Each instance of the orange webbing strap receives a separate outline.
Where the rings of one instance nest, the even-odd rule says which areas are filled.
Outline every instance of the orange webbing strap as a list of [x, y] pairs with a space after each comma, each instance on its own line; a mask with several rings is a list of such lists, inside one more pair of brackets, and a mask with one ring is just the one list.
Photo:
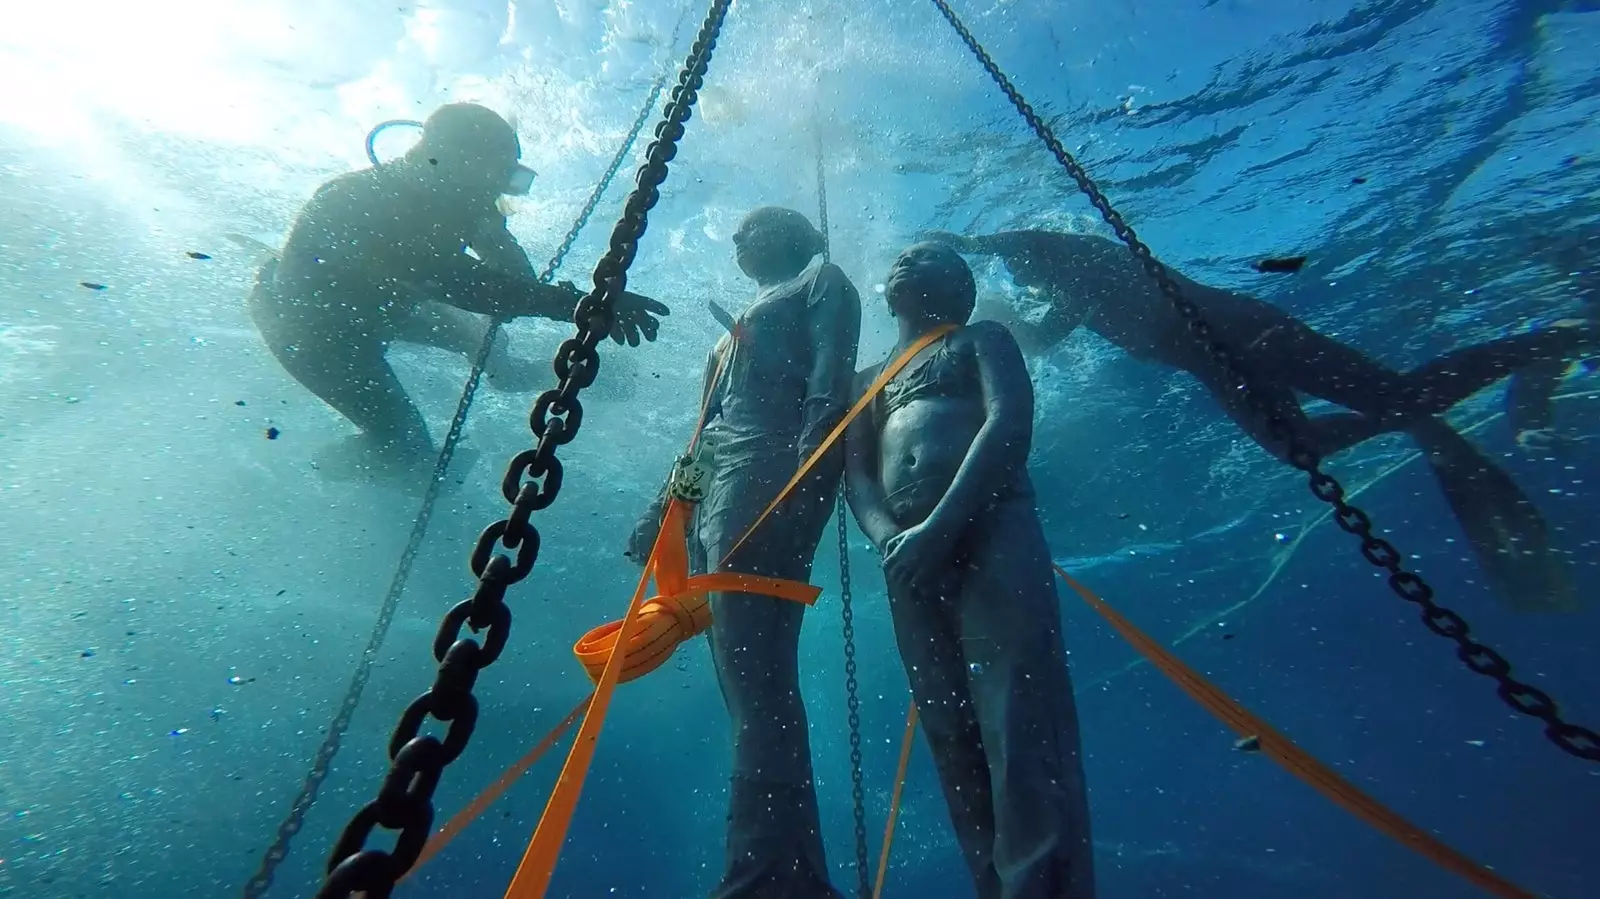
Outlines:
[[958, 325], [946, 324], [935, 328], [921, 337], [884, 368], [844, 417], [796, 471], [789, 481], [728, 552], [718, 567], [722, 567], [799, 484], [826, 452], [845, 432], [847, 428], [871, 403], [888, 383], [919, 353], [937, 340], [957, 329]]
[[467, 826], [479, 817], [495, 802], [564, 735], [587, 709], [593, 694], [582, 699], [567, 715], [530, 750], [447, 822], [429, 839], [417, 860], [401, 879], [408, 877], [435, 856]]
[[1056, 565], [1055, 572], [1128, 641], [1184, 691], [1237, 733], [1258, 739], [1260, 750], [1288, 771], [1382, 833], [1494, 895], [1508, 899], [1534, 899], [1534, 895], [1467, 858], [1359, 790], [1239, 704], [1121, 616], [1104, 601]]
[[[637, 644], [633, 639], [640, 622], [646, 588], [652, 576], [668, 580], [662, 596], [652, 599], [661, 605], [655, 620], [673, 619], [667, 633], [691, 630], [701, 623], [696, 616], [684, 614], [684, 603], [660, 602], [667, 597], [681, 597], [691, 592], [687, 576], [680, 583], [670, 580], [687, 571], [686, 551], [681, 559], [671, 553], [683, 551], [683, 503], [670, 496], [661, 528], [624, 617], [596, 641], [602, 650], [580, 641], [575, 653], [594, 652], [584, 663], [590, 672], [602, 653], [606, 656], [594, 694], [563, 769], [533, 837], [505, 895], [505, 899], [543, 899], [596, 750], [597, 739], [623, 671], [631, 667], [634, 678], [656, 667], [670, 654], [649, 643]], [[937, 328], [914, 343], [884, 371], [738, 541], [736, 550], [787, 496], [889, 380], [921, 350], [957, 326], [949, 325]], [[734, 583], [749, 592], [768, 592], [783, 599], [815, 587], [746, 576], [736, 581], [700, 581], [696, 586], [704, 592], [708, 584]], [[706, 390], [694, 441], [700, 437], [714, 389]], [[720, 354], [711, 383], [715, 383], [734, 348], [731, 338], [727, 353]], [[639, 660], [629, 667], [626, 648], [642, 652]], [[751, 587], [771, 587], [768, 591], [757, 591]]]
[[[652, 573], [659, 593], [641, 607], [637, 630], [627, 644], [619, 684], [631, 681], [656, 669], [672, 656], [678, 646], [707, 629], [713, 620], [707, 593], [726, 591], [758, 594], [813, 605], [821, 590], [803, 582], [735, 573], [716, 573], [689, 577], [686, 547], [686, 507], [674, 502], [665, 515], [657, 550], [646, 569]], [[612, 622], [590, 631], [573, 648], [592, 681], [598, 682], [621, 639], [621, 622]]]
[[[615, 645], [604, 667], [565, 764], [543, 812], [539, 823], [505, 895], [507, 899], [536, 899], [545, 895], [596, 750], [598, 738], [621, 674], [625, 654], [614, 650], [627, 644], [637, 623], [654, 562], [661, 552], [667, 529], [662, 527], [624, 617], [617, 629]], [[669, 497], [666, 517], [678, 512], [679, 500]]]
[[889, 811], [871, 899], [879, 899], [884, 883], [904, 786], [918, 720], [917, 708], [914, 701], [910, 706], [904, 731]]

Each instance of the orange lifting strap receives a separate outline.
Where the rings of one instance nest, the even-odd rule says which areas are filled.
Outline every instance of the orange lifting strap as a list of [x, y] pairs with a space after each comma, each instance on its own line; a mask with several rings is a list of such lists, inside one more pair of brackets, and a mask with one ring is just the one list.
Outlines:
[[[1260, 751], [1344, 809], [1411, 850], [1501, 899], [1537, 899], [1534, 895], [1460, 853], [1358, 789], [1200, 675], [1118, 613], [1115, 609], [1060, 567], [1053, 564], [1056, 574], [1151, 662], [1188, 695], [1236, 733], [1257, 739]], [[916, 708], [913, 703], [902, 741], [901, 756], [872, 899], [879, 899], [886, 871], [890, 847], [916, 724]]]
[[[670, 497], [661, 528], [624, 617], [585, 636], [574, 649], [596, 685], [571, 750], [529, 846], [505, 895], [506, 899], [542, 899], [547, 890], [596, 749], [598, 737], [617, 685], [624, 680], [625, 670], [635, 678], [661, 665], [681, 641], [709, 627], [710, 613], [703, 600], [707, 591], [735, 589], [812, 602], [820, 592], [813, 587], [775, 579], [723, 574], [688, 577], [684, 535], [684, 504]], [[926, 347], [957, 328], [946, 324], [924, 335], [887, 366], [735, 544], [736, 551], [784, 500], [894, 376]], [[714, 386], [739, 334], [736, 328], [726, 353], [721, 353], [704, 399], [694, 440], [698, 440]], [[661, 594], [650, 600], [656, 607], [649, 634], [642, 630], [646, 588], [653, 577]]]

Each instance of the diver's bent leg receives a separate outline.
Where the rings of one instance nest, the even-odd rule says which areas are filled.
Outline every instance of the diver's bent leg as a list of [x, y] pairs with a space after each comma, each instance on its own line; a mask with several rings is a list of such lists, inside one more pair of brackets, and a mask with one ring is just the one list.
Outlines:
[[990, 771], [996, 831], [994, 859], [1005, 899], [1093, 899], [1095, 892], [1089, 814], [1076, 711], [1062, 637], [1062, 621], [1049, 553], [1031, 498], [1005, 500], [974, 523], [972, 542], [958, 602], [960, 638]]
[[[399, 340], [431, 346], [460, 355], [469, 362], [475, 361], [491, 323], [490, 319], [437, 301], [426, 301], [419, 304], [417, 312], [399, 322]], [[484, 371], [491, 387], [498, 390], [519, 391], [530, 390], [536, 385], [541, 366], [531, 361], [511, 356], [509, 338], [503, 328], [497, 331]]]
[[890, 607], [896, 641], [918, 711], [921, 728], [933, 756], [951, 822], [980, 899], [997, 899], [1002, 894], [993, 859], [995, 827], [990, 776], [981, 734], [967, 682], [966, 665], [957, 636], [954, 601], [946, 597], [959, 586], [952, 571], [941, 580], [945, 588], [907, 594], [890, 587]]
[[[731, 718], [734, 746], [725, 874], [713, 895], [718, 899], [842, 899], [829, 883], [811, 762], [807, 719], [798, 684], [798, 644], [804, 605], [764, 596], [723, 592], [712, 597], [713, 620], [711, 643], [719, 683]], [[807, 520], [778, 518], [763, 525], [721, 570], [801, 580], [807, 579], [821, 526]], [[719, 515], [720, 520], [700, 530], [709, 561], [715, 568], [782, 482], [752, 471], [716, 484], [701, 511]]]
[[[1281, 460], [1288, 459], [1288, 443], [1273, 438], [1267, 419], [1253, 409], [1248, 394], [1230, 384], [1225, 373], [1210, 363], [1191, 372], [1207, 389], [1229, 417], [1261, 447]], [[1252, 366], [1249, 370], [1252, 395], [1268, 409], [1276, 412], [1293, 433], [1316, 445], [1315, 433], [1294, 392], [1275, 378], [1271, 370]]]
[[1538, 364], [1559, 363], [1579, 356], [1587, 349], [1597, 345], [1597, 330], [1592, 326], [1577, 327], [1553, 327], [1502, 338], [1455, 350], [1406, 373], [1411, 414], [1438, 415], [1477, 392], [1521, 369]]
[[363, 439], [376, 450], [402, 458], [427, 455], [434, 450], [425, 420], [382, 355], [381, 348], [321, 345], [305, 343], [285, 344], [268, 339], [268, 346], [289, 374], [361, 430]]

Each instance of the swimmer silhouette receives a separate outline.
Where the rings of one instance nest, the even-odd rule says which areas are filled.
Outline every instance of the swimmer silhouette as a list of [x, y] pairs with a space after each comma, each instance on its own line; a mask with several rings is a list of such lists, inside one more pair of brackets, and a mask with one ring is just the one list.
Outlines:
[[[1199, 307], [1216, 339], [1228, 347], [1252, 378], [1256, 393], [1324, 457], [1382, 433], [1405, 430], [1418, 442], [1500, 600], [1524, 610], [1570, 609], [1577, 603], [1568, 571], [1550, 545], [1544, 519], [1509, 477], [1437, 416], [1479, 390], [1533, 363], [1572, 357], [1597, 342], [1596, 328], [1554, 327], [1458, 349], [1409, 372], [1396, 372], [1349, 346], [1317, 332], [1289, 314], [1253, 296], [1199, 284], [1170, 269], [1185, 297]], [[1124, 245], [1096, 236], [1024, 229], [974, 238], [936, 231], [923, 236], [966, 253], [1000, 256], [1018, 285], [1038, 289], [1051, 305], [1043, 320], [1031, 326], [1001, 312], [1026, 350], [1044, 351], [1060, 343], [1081, 324], [1137, 359], [1182, 369], [1195, 376], [1249, 436], [1270, 452], [1284, 459], [1287, 448], [1273, 438], [1174, 309]], [[1295, 392], [1324, 399], [1353, 411], [1308, 417]]]
[[[960, 846], [981, 899], [1094, 899], [1093, 857], [1076, 711], [1062, 637], [1061, 606], [1026, 464], [1032, 439], [1033, 389], [1020, 349], [1006, 326], [988, 320], [959, 328], [920, 352], [848, 429], [846, 473], [847, 497], [862, 531], [882, 553], [895, 635]], [[892, 359], [940, 324], [965, 325], [974, 309], [976, 287], [966, 263], [949, 247], [923, 242], [903, 250], [887, 276], [885, 298], [900, 332]], [[857, 376], [858, 393], [879, 375], [880, 363]]]
[[[823, 250], [823, 237], [799, 211], [764, 206], [748, 213], [733, 236], [737, 264], [756, 283], [757, 296], [708, 358], [703, 391], [713, 411], [701, 439], [715, 450], [714, 470], [704, 499], [696, 506], [689, 537], [690, 560], [697, 571], [721, 570], [808, 581], [815, 551], [830, 514], [843, 465], [841, 450], [830, 450], [780, 508], [734, 552], [740, 538], [841, 419], [848, 407], [860, 328], [860, 301], [856, 289], [838, 267], [815, 260]], [[718, 680], [733, 725], [733, 755], [725, 866], [715, 899], [829, 899], [841, 896], [829, 883], [810, 755], [807, 722], [798, 682], [798, 643], [804, 606], [759, 595], [720, 593], [712, 595], [711, 649]], [[636, 526], [626, 554], [643, 564], [660, 526], [664, 492]], [[712, 383], [719, 355], [724, 357], [720, 376]]]
[[[495, 203], [504, 194], [527, 193], [534, 173], [518, 163], [521, 148], [513, 128], [495, 112], [476, 104], [443, 105], [425, 121], [421, 141], [401, 158], [337, 177], [322, 185], [299, 213], [279, 259], [269, 259], [260, 267], [248, 307], [262, 337], [285, 371], [361, 429], [356, 447], [364, 459], [405, 470], [427, 465], [434, 450], [425, 422], [384, 358], [393, 341], [429, 345], [472, 357], [489, 326], [483, 315], [505, 320], [528, 315], [569, 322], [580, 294], [572, 285], [542, 285]], [[654, 340], [664, 305], [638, 294], [624, 293], [618, 301], [612, 336], [618, 343]], [[540, 366], [510, 357], [503, 333], [497, 340], [486, 372], [491, 386], [506, 390], [530, 390]]]

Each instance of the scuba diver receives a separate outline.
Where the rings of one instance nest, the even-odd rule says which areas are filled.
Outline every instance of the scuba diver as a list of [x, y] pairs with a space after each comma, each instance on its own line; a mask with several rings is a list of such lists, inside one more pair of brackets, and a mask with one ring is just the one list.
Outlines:
[[[799, 581], [808, 581], [815, 551], [831, 512], [843, 466], [841, 449], [827, 452], [785, 502], [741, 544], [740, 540], [842, 418], [850, 402], [860, 328], [860, 300], [856, 289], [838, 267], [821, 260], [825, 239], [802, 213], [786, 208], [762, 206], [746, 215], [733, 236], [737, 264], [756, 283], [757, 295], [709, 355], [702, 394], [707, 411], [700, 439], [702, 458], [714, 459], [703, 499], [695, 507], [687, 536], [694, 573], [734, 572]], [[773, 897], [843, 899], [829, 882], [810, 754], [807, 719], [799, 687], [798, 652], [804, 606], [761, 595], [723, 591], [712, 595], [710, 643], [717, 679], [734, 728], [725, 869], [714, 899]], [[661, 525], [667, 496], [664, 489], [633, 531], [626, 554], [641, 565], [647, 561]]]
[[[1566, 358], [1553, 358], [1536, 362], [1513, 373], [1506, 395], [1507, 416], [1518, 444], [1526, 450], [1550, 449], [1567, 441], [1554, 428], [1553, 396], [1570, 369]], [[1570, 280], [1581, 307], [1578, 317], [1561, 319], [1555, 325], [1585, 324], [1600, 328], [1600, 233], [1593, 233], [1555, 247], [1548, 261]], [[1593, 371], [1596, 359], [1584, 359], [1585, 370]]]
[[[973, 274], [959, 255], [944, 244], [920, 243], [901, 252], [886, 280], [885, 300], [900, 332], [893, 359], [940, 325], [962, 325], [920, 351], [850, 426], [846, 438], [846, 495], [860, 528], [882, 554], [895, 636], [953, 825], [979, 897], [983, 899], [1094, 899], [1093, 855], [1078, 724], [1051, 561], [1027, 468], [1034, 421], [1033, 386], [1019, 347], [1005, 326], [989, 320], [967, 325], [977, 300]], [[863, 371], [856, 380], [859, 394], [878, 377], [882, 364]]]
[[[1543, 361], [1570, 358], [1595, 345], [1600, 334], [1594, 327], [1562, 325], [1461, 348], [1408, 372], [1397, 372], [1252, 295], [1201, 285], [1168, 268], [1173, 279], [1252, 379], [1252, 391], [1323, 458], [1384, 432], [1405, 431], [1418, 442], [1499, 598], [1518, 610], [1574, 609], [1577, 599], [1566, 568], [1550, 546], [1545, 521], [1510, 478], [1438, 416], [1462, 400], [1519, 369]], [[1059, 344], [1081, 324], [1137, 359], [1184, 370], [1196, 377], [1251, 439], [1282, 460], [1288, 447], [1270, 436], [1266, 423], [1251, 412], [1247, 401], [1124, 245], [1095, 235], [1022, 229], [973, 238], [936, 230], [920, 236], [965, 253], [1000, 256], [1018, 286], [1035, 289], [1051, 304], [1041, 322], [1027, 323], [998, 310], [1026, 350], [1041, 353]], [[1310, 417], [1302, 410], [1297, 391], [1353, 410]]]
[[[361, 430], [351, 445], [360, 464], [411, 472], [431, 464], [435, 450], [424, 419], [384, 358], [388, 345], [396, 341], [429, 345], [472, 357], [489, 324], [479, 314], [504, 321], [526, 315], [570, 322], [581, 293], [571, 284], [541, 284], [497, 204], [501, 196], [527, 194], [535, 173], [519, 163], [522, 147], [512, 126], [492, 110], [472, 103], [440, 106], [422, 125], [422, 139], [398, 160], [377, 164], [371, 143], [386, 122], [368, 135], [368, 152], [375, 165], [323, 183], [298, 214], [279, 257], [263, 262], [247, 305], [259, 332], [282, 368]], [[611, 336], [619, 343], [655, 339], [665, 306], [645, 296], [625, 292], [618, 297]], [[536, 366], [510, 358], [501, 334], [486, 372], [491, 386], [509, 391], [531, 389]]]

